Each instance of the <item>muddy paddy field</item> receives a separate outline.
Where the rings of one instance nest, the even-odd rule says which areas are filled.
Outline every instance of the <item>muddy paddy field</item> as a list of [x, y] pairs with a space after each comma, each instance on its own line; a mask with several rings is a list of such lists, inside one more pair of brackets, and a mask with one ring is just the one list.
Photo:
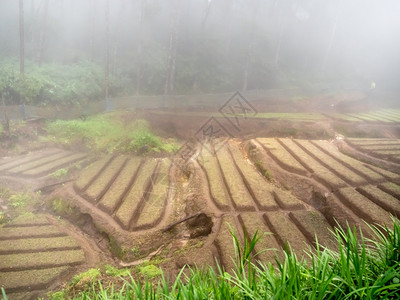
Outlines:
[[36, 134], [21, 139], [14, 148], [2, 147], [0, 162], [0, 283], [11, 299], [26, 299], [44, 295], [48, 291], [62, 289], [75, 275], [93, 268], [129, 268], [133, 274], [140, 273], [144, 266], [153, 266], [172, 276], [185, 265], [198, 266], [222, 264], [228, 271], [232, 268], [233, 245], [230, 230], [234, 230], [242, 242], [246, 234], [251, 236], [256, 232], [267, 232], [257, 245], [256, 252], [265, 249], [257, 258], [263, 261], [273, 261], [288, 242], [299, 257], [310, 247], [314, 247], [316, 239], [323, 245], [335, 248], [330, 231], [336, 224], [360, 226], [368, 235], [368, 227], [363, 223], [391, 223], [391, 215], [400, 216], [400, 111], [395, 109], [376, 109], [361, 113], [329, 111], [320, 112], [270, 112], [254, 103], [257, 109], [246, 114], [227, 114], [199, 109], [176, 111], [162, 109], [124, 112], [125, 123], [145, 118], [156, 134], [166, 139], [173, 138], [179, 141], [179, 149], [168, 155], [161, 152], [146, 154], [92, 152], [83, 145], [68, 147], [55, 143], [41, 142], [42, 124], [25, 123], [27, 128], [36, 127]]

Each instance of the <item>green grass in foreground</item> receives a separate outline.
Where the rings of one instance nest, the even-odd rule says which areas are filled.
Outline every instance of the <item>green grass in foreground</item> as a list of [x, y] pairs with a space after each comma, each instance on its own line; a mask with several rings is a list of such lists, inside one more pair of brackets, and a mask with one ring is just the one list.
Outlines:
[[84, 143], [88, 149], [96, 151], [104, 151], [110, 153], [117, 152], [130, 152], [144, 154], [155, 152], [166, 152], [171, 153], [176, 151], [179, 147], [173, 139], [165, 140], [152, 133], [148, 124], [145, 120], [135, 120], [124, 124], [123, 120], [125, 116], [123, 112], [116, 112], [92, 116], [84, 120], [58, 120], [47, 124], [47, 140], [63, 145], [73, 145], [77, 143]]
[[124, 284], [119, 288], [94, 280], [82, 291], [76, 293], [73, 280], [66, 289], [50, 295], [52, 299], [198, 299], [400, 299], [400, 220], [394, 220], [392, 229], [385, 226], [369, 226], [374, 234], [374, 239], [365, 238], [362, 233], [352, 228], [336, 228], [333, 233], [336, 239], [338, 250], [323, 249], [317, 242], [316, 250], [307, 252], [308, 264], [304, 260], [300, 261], [290, 249], [285, 251], [283, 260], [277, 260], [275, 265], [270, 263], [264, 264], [254, 261], [252, 254], [255, 246], [260, 238], [256, 233], [252, 238], [248, 238], [242, 247], [234, 234], [233, 238], [236, 251], [235, 268], [231, 273], [226, 272], [220, 267], [215, 270], [211, 268], [199, 269], [182, 269], [174, 281], [169, 281], [162, 272], [154, 279], [142, 276], [135, 280], [130, 273], [122, 275], [121, 280]]

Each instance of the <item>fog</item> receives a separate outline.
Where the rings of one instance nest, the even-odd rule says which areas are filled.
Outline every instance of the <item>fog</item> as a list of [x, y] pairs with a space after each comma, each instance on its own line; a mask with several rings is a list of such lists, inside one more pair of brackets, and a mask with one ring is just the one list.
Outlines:
[[[25, 59], [42, 63], [72, 64], [81, 61], [91, 61], [104, 68], [109, 53], [110, 76], [128, 86], [128, 93], [160, 94], [165, 93], [203, 93], [253, 89], [285, 88], [295, 86], [318, 88], [367, 89], [372, 81], [376, 82], [377, 88], [396, 91], [400, 73], [400, 1], [396, 0], [172, 0], [109, 0], [109, 39], [107, 44], [106, 0], [24, 0], [25, 38]], [[19, 57], [19, 2], [15, 0], [0, 0], [0, 59]]]

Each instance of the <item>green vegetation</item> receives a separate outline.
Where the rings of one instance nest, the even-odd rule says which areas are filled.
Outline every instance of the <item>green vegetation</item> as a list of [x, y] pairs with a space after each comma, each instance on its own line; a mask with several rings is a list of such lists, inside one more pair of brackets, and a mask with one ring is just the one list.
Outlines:
[[88, 149], [98, 151], [104, 151], [110, 153], [117, 152], [130, 152], [142, 154], [146, 154], [154, 152], [165, 152], [170, 153], [177, 150], [178, 146], [174, 140], [170, 140], [164, 141], [159, 137], [152, 133], [147, 122], [143, 120], [137, 120], [128, 124], [124, 124], [121, 120], [125, 117], [129, 117], [129, 113], [116, 112], [114, 113], [103, 114], [90, 117], [85, 120], [59, 120], [48, 123], [47, 129], [48, 135], [47, 139], [58, 144], [70, 146], [76, 144], [83, 143]]
[[313, 121], [324, 120], [325, 118], [326, 117], [321, 114], [317, 113], [259, 113], [254, 117], [258, 118], [269, 119], [278, 119], [296, 121]]
[[15, 194], [10, 196], [9, 199], [9, 203], [15, 208], [23, 208], [31, 199], [30, 195], [26, 193], [18, 193], [20, 194]]
[[379, 109], [381, 110], [370, 111], [366, 113], [362, 113], [340, 114], [332, 114], [331, 117], [342, 120], [350, 121], [355, 122], [353, 121], [360, 122], [364, 121], [371, 122], [397, 123], [400, 122], [400, 110], [396, 109]]
[[83, 286], [89, 284], [93, 284], [101, 275], [101, 273], [99, 269], [93, 268], [85, 272], [79, 274], [73, 277], [71, 281], [71, 284], [74, 286], [78, 285]]
[[0, 225], [6, 222], [6, 220], [4, 212], [0, 210]]
[[131, 250], [132, 254], [136, 257], [140, 257], [141, 255], [140, 247], [137, 245], [136, 245], [132, 247]]
[[[333, 233], [337, 250], [323, 249], [317, 241], [315, 251], [307, 251], [309, 263], [298, 259], [288, 246], [282, 259], [277, 259], [276, 266], [271, 263], [264, 264], [255, 262], [252, 254], [260, 238], [257, 232], [251, 238], [246, 235], [245, 241], [242, 247], [235, 233], [233, 235], [236, 252], [233, 273], [229, 273], [219, 266], [216, 271], [210, 267], [205, 269], [189, 268], [187, 273], [183, 268], [172, 283], [160, 272], [156, 272], [162, 277], [155, 281], [149, 278], [142, 280], [137, 280], [130, 276], [129, 280], [123, 279], [124, 285], [118, 290], [112, 286], [105, 286], [98, 282], [94, 282], [84, 291], [74, 294], [59, 292], [53, 295], [63, 295], [67, 298], [82, 299], [194, 299], [379, 299], [398, 299], [400, 295], [400, 223], [397, 219], [393, 221], [393, 229], [385, 226], [369, 226], [374, 235], [373, 239], [365, 238], [361, 231], [357, 232], [355, 228], [345, 228], [337, 227]], [[151, 267], [155, 271], [160, 269]]]
[[50, 201], [50, 207], [57, 215], [62, 216], [70, 216], [74, 215], [75, 211], [75, 209], [65, 200], [61, 198], [55, 198]]
[[261, 160], [257, 160], [255, 163], [256, 168], [257, 168], [262, 175], [269, 181], [273, 180], [272, 179], [272, 175], [268, 169], [267, 170]]
[[67, 175], [69, 170], [65, 168], [60, 168], [62, 169], [59, 169], [55, 171], [51, 174], [49, 175], [57, 179], [60, 179], [66, 176]]
[[62, 64], [44, 64], [40, 67], [31, 61], [25, 61], [25, 75], [20, 75], [19, 70], [19, 61], [12, 59], [2, 59], [0, 62], [0, 93], [4, 93], [6, 102], [13, 104], [23, 103], [36, 104], [43, 106], [51, 104], [74, 104], [78, 105], [87, 101], [101, 99], [103, 94], [103, 72], [101, 66], [85, 61], [68, 65]]
[[129, 269], [125, 268], [121, 269], [119, 269], [111, 265], [106, 265], [106, 274], [110, 276], [119, 277], [126, 277], [130, 275], [130, 273]]
[[162, 275], [162, 270], [156, 266], [152, 264], [148, 264], [139, 268], [139, 272], [145, 277], [151, 279], [156, 277]]

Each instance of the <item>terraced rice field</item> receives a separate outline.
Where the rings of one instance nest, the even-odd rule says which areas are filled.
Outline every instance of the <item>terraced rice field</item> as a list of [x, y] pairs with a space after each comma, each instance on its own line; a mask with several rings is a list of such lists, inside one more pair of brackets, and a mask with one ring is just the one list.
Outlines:
[[[217, 249], [219, 260], [223, 262], [227, 269], [231, 268], [233, 264], [230, 258], [234, 251], [231, 240], [230, 229], [235, 230], [243, 243], [242, 228], [251, 236], [257, 231], [264, 235], [258, 246], [259, 250], [264, 249], [269, 249], [258, 254], [259, 259], [272, 261], [276, 254], [274, 250], [284, 248], [288, 240], [299, 255], [315, 241], [315, 235], [316, 231], [321, 234], [321, 242], [329, 244], [329, 231], [330, 225], [325, 217], [317, 211], [309, 207], [302, 201], [295, 197], [289, 192], [276, 187], [262, 175], [237, 142], [229, 141], [225, 146], [217, 151], [214, 155], [209, 152], [209, 145], [203, 148], [198, 158], [201, 169], [206, 175], [210, 198], [223, 216], [215, 227], [217, 232], [215, 237], [214, 244]], [[218, 199], [224, 199], [224, 204]]]
[[[181, 216], [187, 213], [186, 208], [191, 207], [210, 216], [214, 225], [205, 242], [219, 261], [229, 270], [233, 265], [231, 258], [234, 254], [230, 230], [235, 231], [243, 244], [245, 237], [243, 230], [251, 236], [257, 231], [264, 234], [254, 253], [261, 261], [272, 261], [277, 253], [274, 249], [285, 248], [289, 242], [293, 250], [301, 257], [303, 250], [314, 247], [316, 239], [325, 246], [334, 247], [330, 231], [336, 223], [362, 224], [362, 220], [381, 223], [390, 221], [390, 214], [400, 217], [400, 174], [396, 170], [384, 168], [377, 164], [362, 161], [339, 150], [336, 141], [318, 140], [300, 140], [285, 138], [259, 138], [244, 142], [232, 139], [214, 149], [212, 144], [199, 145], [199, 150], [187, 164], [190, 176], [179, 174], [170, 159], [116, 155], [104, 156], [80, 172], [75, 181], [64, 188], [79, 206], [94, 217], [96, 223], [100, 218], [102, 228], [110, 226], [109, 235], [117, 233], [131, 242], [143, 234], [160, 233], [161, 226], [168, 225], [165, 220], [174, 222], [175, 213], [181, 210]], [[75, 240], [68, 236], [44, 218], [17, 220], [0, 229], [0, 282], [10, 282], [5, 286], [12, 294], [28, 289], [26, 285], [39, 290], [45, 288], [72, 266], [79, 265], [85, 260], [85, 254]], [[86, 155], [51, 149], [29, 154], [13, 159], [0, 159], [0, 176], [24, 176], [28, 178], [46, 176], [57, 169], [86, 159]], [[375, 158], [385, 159], [400, 168], [400, 140], [380, 139], [348, 139], [344, 143], [356, 151]], [[322, 195], [312, 199], [300, 196], [293, 191], [297, 182]], [[27, 274], [41, 278], [37, 283], [32, 283]], [[172, 188], [177, 186], [180, 190], [176, 194]], [[28, 278], [21, 282], [15, 278]], [[192, 194], [198, 197], [184, 197]], [[285, 177], [273, 176], [278, 173]]]
[[71, 271], [74, 266], [85, 264], [85, 253], [75, 239], [71, 237], [57, 226], [53, 225], [44, 215], [33, 215], [31, 216], [23, 216], [0, 228], [0, 282], [2, 287], [4, 287], [10, 299], [15, 299], [21, 296], [28, 298], [33, 296], [52, 285], [55, 281]]
[[354, 122], [363, 122], [384, 123], [388, 124], [395, 123], [400, 123], [400, 109], [382, 109], [380, 110], [367, 112], [365, 113], [359, 113], [337, 114], [331, 114], [330, 116], [335, 119]]
[[47, 149], [29, 153], [25, 155], [14, 158], [15, 157], [8, 157], [0, 159], [0, 171], [2, 175], [5, 175], [21, 177], [31, 177], [35, 178], [48, 176], [49, 174], [62, 168], [67, 168], [74, 164], [81, 162], [88, 156], [84, 153], [79, 153], [57, 149]]
[[345, 140], [349, 145], [353, 147], [359, 151], [370, 155], [374, 157], [380, 158], [386, 160], [396, 163], [400, 163], [400, 140], [396, 139], [365, 139], [349, 138]]
[[74, 186], [75, 191], [91, 205], [94, 211], [102, 210], [118, 223], [122, 229], [132, 231], [150, 228], [156, 226], [164, 216], [169, 189], [169, 170], [171, 165], [171, 161], [167, 159], [155, 159], [151, 158], [143, 159], [135, 157], [131, 158], [124, 156], [107, 156], [96, 162], [83, 171], [75, 183]]
[[[313, 180], [324, 186], [331, 193], [334, 200], [339, 205], [344, 205], [360, 218], [370, 222], [390, 222], [390, 214], [400, 216], [399, 186], [396, 184], [400, 178], [399, 174], [358, 160], [339, 151], [333, 142], [327, 141], [317, 141], [282, 139], [259, 139], [253, 142], [262, 150], [263, 154], [269, 156], [276, 162], [278, 166], [287, 171], [299, 170], [299, 174], [307, 172], [304, 176], [308, 180]], [[367, 148], [380, 142], [376, 140], [350, 140], [350, 142]], [[388, 145], [394, 145], [398, 142], [391, 140], [381, 140], [381, 142], [386, 141]], [[332, 216], [338, 219], [340, 215]]]

